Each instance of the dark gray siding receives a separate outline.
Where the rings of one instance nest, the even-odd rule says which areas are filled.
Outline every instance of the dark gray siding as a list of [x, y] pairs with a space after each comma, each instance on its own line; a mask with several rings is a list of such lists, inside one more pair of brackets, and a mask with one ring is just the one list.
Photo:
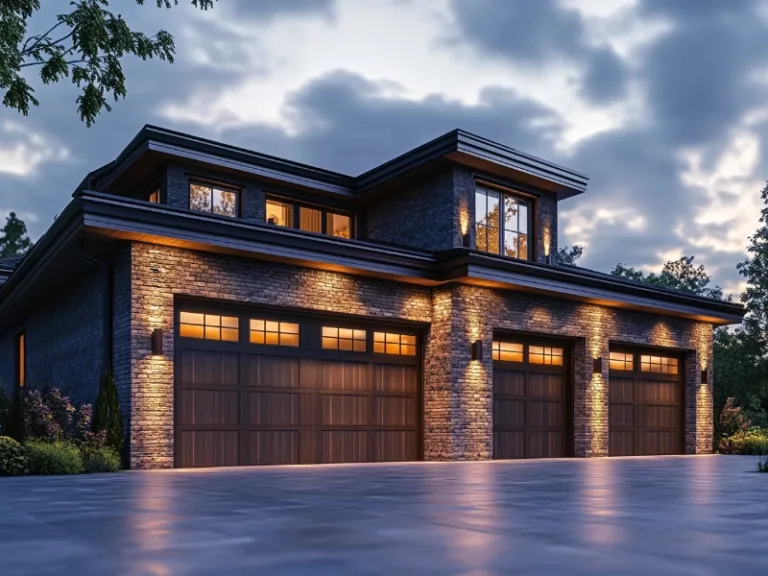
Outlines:
[[425, 180], [419, 184], [388, 195], [369, 207], [366, 212], [366, 227], [367, 239], [427, 250], [444, 250], [460, 246], [461, 240], [458, 228], [457, 188], [454, 182], [455, 171], [451, 169]]
[[2, 367], [0, 378], [9, 386], [13, 387], [15, 376], [15, 346], [17, 334], [24, 330], [26, 342], [27, 367], [27, 386], [43, 389], [47, 386], [57, 386], [75, 402], [92, 402], [96, 396], [103, 363], [103, 319], [104, 313], [103, 298], [105, 282], [104, 272], [96, 268], [61, 292], [51, 289], [51, 300], [28, 316], [27, 321], [4, 334], [0, 340], [0, 363]]

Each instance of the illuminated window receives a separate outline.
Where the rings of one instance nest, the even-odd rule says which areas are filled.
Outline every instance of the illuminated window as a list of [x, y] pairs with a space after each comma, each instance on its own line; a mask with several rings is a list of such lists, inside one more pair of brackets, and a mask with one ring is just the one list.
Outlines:
[[629, 353], [615, 352], [610, 352], [609, 359], [609, 365], [611, 370], [615, 370], [630, 371], [634, 370], [634, 359], [633, 354]]
[[190, 184], [190, 209], [198, 211], [233, 217], [237, 216], [237, 192], [231, 190], [227, 190], [212, 186], [197, 184]]
[[676, 375], [678, 372], [678, 359], [674, 358], [663, 357], [647, 355], [642, 355], [640, 367], [642, 372], [650, 372]]
[[26, 348], [25, 333], [20, 333], [17, 338], [16, 381], [17, 386], [22, 387], [26, 386]]
[[148, 195], [148, 201], [151, 203], [160, 203], [160, 192], [159, 188], [151, 191]]
[[407, 355], [412, 356], [416, 354], [416, 337], [412, 335], [378, 332], [374, 332], [374, 353], [381, 353], [399, 355]]
[[322, 212], [319, 210], [302, 206], [299, 209], [299, 227], [301, 230], [318, 233], [322, 233]]
[[563, 349], [555, 347], [531, 346], [529, 348], [529, 363], [536, 364], [555, 365], [559, 366], [563, 364]]
[[326, 233], [333, 236], [343, 238], [351, 238], [351, 220], [350, 216], [329, 212], [327, 214], [327, 220]]
[[493, 343], [492, 356], [493, 360], [504, 361], [519, 362], [523, 362], [523, 344], [519, 343], [503, 342], [494, 341]]
[[239, 321], [237, 317], [233, 317], [187, 312], [180, 312], [180, 319], [179, 336], [186, 337], [235, 342], [239, 341]]
[[521, 259], [526, 259], [530, 258], [529, 241], [529, 230], [531, 210], [529, 201], [521, 197], [502, 193], [481, 187], [477, 187], [475, 194], [475, 227], [476, 249], [496, 254], [500, 254]]
[[322, 348], [332, 350], [336, 350], [362, 352], [366, 352], [366, 331], [362, 330], [332, 327], [324, 327], [322, 329]]
[[293, 323], [261, 320], [259, 319], [250, 319], [250, 342], [254, 344], [260, 344], [286, 346], [295, 347], [299, 347], [299, 323]]
[[[283, 227], [296, 228], [305, 231], [329, 235], [340, 238], [353, 238], [353, 219], [351, 215], [339, 213], [322, 207], [313, 207], [301, 205], [290, 201], [267, 197], [266, 202], [266, 210], [265, 217], [267, 223]], [[297, 220], [294, 216], [299, 215]]]
[[285, 227], [294, 227], [293, 206], [290, 204], [271, 199], [267, 199], [266, 204], [266, 222], [273, 225]]

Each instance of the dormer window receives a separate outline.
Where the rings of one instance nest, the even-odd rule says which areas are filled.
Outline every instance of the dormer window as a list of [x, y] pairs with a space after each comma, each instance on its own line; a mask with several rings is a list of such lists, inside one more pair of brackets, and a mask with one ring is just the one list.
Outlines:
[[530, 207], [530, 201], [524, 197], [478, 186], [476, 190], [475, 219], [475, 227], [476, 249], [488, 252], [526, 260], [530, 258], [530, 247], [529, 236], [531, 212]]
[[267, 198], [265, 217], [268, 224], [298, 229], [309, 232], [329, 235], [341, 238], [352, 238], [353, 217], [349, 214], [331, 209], [302, 205], [292, 202], [275, 198]]
[[233, 217], [237, 217], [238, 196], [238, 192], [234, 190], [206, 184], [194, 183], [190, 185], [190, 209], [197, 211], [204, 212]]

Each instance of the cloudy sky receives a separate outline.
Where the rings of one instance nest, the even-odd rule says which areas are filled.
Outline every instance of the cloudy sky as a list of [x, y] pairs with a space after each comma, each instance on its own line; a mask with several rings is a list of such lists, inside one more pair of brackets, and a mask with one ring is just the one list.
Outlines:
[[[131, 0], [113, 0], [111, 4], [135, 27], [150, 34], [162, 27], [174, 34], [177, 44], [177, 63], [126, 61], [129, 95], [89, 129], [79, 122], [74, 101], [78, 93], [67, 83], [38, 90], [42, 105], [26, 117], [0, 107], [0, 218], [13, 209], [27, 221], [33, 238], [39, 236], [68, 202], [72, 191], [88, 171], [112, 159], [145, 123], [157, 124], [354, 175], [454, 128], [459, 127], [586, 173], [591, 179], [588, 193], [561, 203], [560, 244], [585, 244], [584, 266], [608, 272], [616, 262], [652, 270], [681, 255], [694, 255], [729, 292], [738, 293], [740, 280], [734, 265], [744, 258], [747, 236], [756, 229], [760, 206], [759, 193], [768, 174], [768, 3], [757, 0], [219, 0], [214, 12], [197, 12], [185, 0], [173, 11], [158, 10], [150, 0], [141, 8]], [[46, 25], [63, 1], [43, 0], [44, 12], [33, 25]]]

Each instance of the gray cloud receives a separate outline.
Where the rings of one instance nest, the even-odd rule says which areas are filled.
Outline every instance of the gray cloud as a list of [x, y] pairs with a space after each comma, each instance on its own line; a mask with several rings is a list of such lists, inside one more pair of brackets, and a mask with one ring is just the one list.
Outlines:
[[625, 64], [613, 50], [606, 46], [596, 47], [591, 45], [580, 13], [575, 10], [565, 8], [556, 0], [452, 0], [452, 5], [462, 40], [468, 41], [493, 55], [530, 65], [539, 65], [553, 58], [573, 60], [581, 64], [584, 76], [580, 79], [582, 95], [593, 102], [603, 104], [616, 100], [625, 94], [628, 75]]
[[336, 0], [222, 0], [216, 8], [224, 10], [229, 14], [234, 15], [239, 19], [243, 18], [263, 21], [287, 15], [297, 15], [311, 13], [321, 13], [327, 15], [332, 15]]

